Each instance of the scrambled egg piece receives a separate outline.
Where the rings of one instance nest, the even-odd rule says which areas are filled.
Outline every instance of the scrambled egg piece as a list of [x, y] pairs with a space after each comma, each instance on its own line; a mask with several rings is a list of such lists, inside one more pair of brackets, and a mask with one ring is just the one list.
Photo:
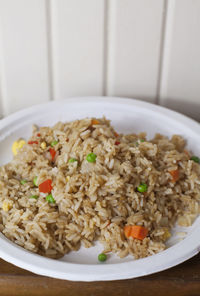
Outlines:
[[46, 145], [47, 147], [46, 142], [42, 142], [40, 146], [43, 150], [46, 149]]
[[69, 182], [70, 178], [70, 176], [67, 176], [66, 178], [66, 182]]
[[22, 139], [19, 140], [14, 142], [12, 146], [12, 151], [14, 155], [18, 155], [17, 154], [22, 147], [26, 144], [26, 141]]
[[12, 205], [8, 202], [4, 201], [2, 205], [2, 207], [3, 211], [8, 212], [12, 207]]
[[164, 240], [166, 240], [171, 237], [171, 234], [167, 228], [164, 228], [164, 232], [163, 236]]

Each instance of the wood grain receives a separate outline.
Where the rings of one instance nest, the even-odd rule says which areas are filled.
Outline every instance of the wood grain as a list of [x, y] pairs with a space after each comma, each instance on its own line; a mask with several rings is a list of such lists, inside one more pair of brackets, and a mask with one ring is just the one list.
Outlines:
[[198, 255], [184, 263], [165, 271], [148, 276], [130, 280], [99, 282], [88, 283], [82, 282], [75, 282], [53, 279], [47, 277], [39, 276], [14, 266], [0, 259], [0, 296], [9, 296], [18, 295], [22, 296], [27, 295], [31, 296], [34, 295], [42, 296], [49, 295], [60, 296], [64, 295], [71, 296], [108, 296], [116, 296], [127, 295], [142, 296], [153, 295], [157, 292], [161, 293], [162, 296], [184, 296], [188, 295], [195, 296], [200, 295], [200, 255]]

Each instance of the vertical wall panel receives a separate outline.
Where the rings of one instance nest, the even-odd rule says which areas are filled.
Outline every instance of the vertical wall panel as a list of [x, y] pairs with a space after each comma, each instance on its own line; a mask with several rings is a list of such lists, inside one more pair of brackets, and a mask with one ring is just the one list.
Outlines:
[[1, 91], [1, 87], [0, 90], [0, 120], [3, 116], [3, 112], [4, 114], [3, 110], [2, 101], [3, 101], [3, 97]]
[[2, 104], [3, 100], [2, 90], [1, 81], [1, 73], [0, 76], [0, 120], [3, 116], [3, 108]]
[[157, 95], [157, 85], [159, 72], [160, 52], [161, 45], [162, 27], [165, 3], [164, 0], [153, 0], [149, 1], [143, 0], [117, 0], [119, 1], [110, 0], [108, 15], [108, 54], [107, 58], [108, 62], [107, 89], [107, 94], [112, 95], [133, 97], [145, 99], [154, 102]]
[[3, 103], [5, 102], [5, 89], [6, 91], [5, 83], [4, 66], [3, 55], [3, 49], [2, 34], [1, 25], [0, 28], [0, 118], [2, 118], [5, 113], [4, 111], [5, 111], [3, 107]]
[[103, 95], [104, 55], [104, 0], [51, 0], [52, 24], [52, 59], [53, 63], [54, 93], [55, 99], [61, 99], [69, 96], [88, 95]]
[[161, 96], [160, 100], [161, 104], [168, 107], [184, 113], [200, 121], [200, 0], [169, 0], [167, 15], [165, 42], [163, 61], [163, 69], [161, 83]]
[[46, 16], [46, 4], [45, 0], [19, 0], [15, 1], [9, 0], [0, 0], [0, 24], [2, 44], [2, 50], [0, 53], [3, 66], [2, 74], [6, 91], [3, 92], [4, 112], [6, 114], [34, 104], [49, 100], [48, 63]]
[[0, 120], [3, 116], [3, 112], [2, 101], [2, 96], [0, 92]]

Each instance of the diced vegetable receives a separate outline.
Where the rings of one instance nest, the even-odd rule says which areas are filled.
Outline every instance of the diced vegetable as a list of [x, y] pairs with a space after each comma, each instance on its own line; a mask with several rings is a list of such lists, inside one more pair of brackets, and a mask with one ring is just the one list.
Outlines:
[[132, 226], [130, 225], [126, 225], [124, 228], [124, 233], [126, 237], [127, 238], [131, 237]]
[[49, 151], [51, 155], [52, 161], [54, 160], [56, 153], [56, 151], [54, 149], [50, 148]]
[[47, 146], [46, 143], [47, 142], [42, 142], [40, 146], [43, 150], [45, 150]]
[[38, 187], [37, 180], [39, 178], [35, 177], [34, 176], [33, 181], [34, 186]]
[[124, 233], [126, 237], [126, 238], [130, 238], [131, 237], [136, 239], [143, 240], [148, 234], [148, 229], [145, 227], [137, 225], [128, 225], [124, 227]]
[[120, 135], [116, 132], [114, 132], [114, 136], [117, 137]]
[[47, 193], [51, 192], [52, 188], [53, 190], [52, 184], [52, 180], [50, 179], [45, 180], [43, 183], [42, 182], [39, 186], [39, 191], [43, 193]]
[[24, 179], [19, 182], [23, 185], [28, 182], [26, 179]]
[[92, 119], [91, 124], [94, 125], [98, 125], [100, 122], [98, 120], [94, 119]]
[[89, 153], [86, 158], [87, 161], [92, 163], [96, 161], [96, 159], [97, 155], [93, 153]]
[[28, 198], [38, 199], [40, 197], [36, 195], [33, 195]]
[[164, 230], [163, 239], [166, 240], [170, 238], [171, 236], [171, 234], [167, 227], [164, 227], [163, 230]]
[[19, 140], [18, 143], [18, 149], [20, 150], [26, 143], [26, 141], [22, 139], [23, 140]]
[[51, 147], [53, 147], [57, 144], [59, 143], [57, 142], [59, 141], [55, 140], [51, 142]]
[[67, 161], [70, 163], [72, 163], [78, 161], [78, 160], [74, 158], [71, 158]]
[[39, 133], [38, 132], [37, 137], [40, 137], [42, 135]]
[[13, 155], [17, 155], [18, 151], [18, 143], [16, 140], [12, 145], [12, 149]]
[[200, 163], [200, 158], [196, 156], [192, 156], [191, 159], [192, 160], [197, 163]]
[[102, 253], [98, 255], [98, 260], [101, 262], [105, 262], [107, 259], [107, 255], [103, 253]]
[[71, 177], [69, 176], [66, 177], [66, 182], [70, 182], [69, 181]]
[[21, 139], [22, 140], [16, 141], [14, 142], [12, 146], [12, 151], [14, 155], [18, 155], [17, 154], [22, 147], [26, 144], [26, 141]]
[[143, 183], [142, 183], [137, 187], [137, 191], [142, 192], [140, 193], [146, 192], [148, 188], [147, 184]]
[[4, 201], [2, 205], [2, 208], [4, 212], [8, 212], [12, 207], [12, 206], [9, 202], [5, 201]]
[[38, 144], [38, 141], [28, 141], [28, 144], [32, 145], [33, 144]]
[[179, 178], [179, 170], [178, 169], [176, 170], [169, 171], [169, 172], [172, 177], [172, 182], [176, 182]]
[[121, 142], [117, 141], [116, 140], [115, 145], [119, 145], [120, 143]]
[[49, 203], [55, 203], [55, 199], [53, 198], [52, 194], [50, 194], [46, 196], [46, 201]]
[[141, 143], [145, 141], [144, 139], [138, 139], [140, 140], [136, 141], [136, 146], [137, 146]]

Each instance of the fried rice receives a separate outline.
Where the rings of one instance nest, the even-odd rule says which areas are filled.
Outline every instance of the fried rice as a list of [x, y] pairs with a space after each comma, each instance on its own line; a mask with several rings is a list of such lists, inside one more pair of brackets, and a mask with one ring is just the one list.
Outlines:
[[[199, 213], [200, 187], [200, 165], [192, 160], [190, 154], [185, 148], [186, 142], [181, 136], [175, 135], [170, 139], [157, 133], [152, 140], [146, 140], [146, 133], [123, 135], [118, 135], [107, 119], [87, 118], [66, 123], [58, 122], [54, 127], [34, 127], [32, 135], [28, 141], [18, 152], [10, 162], [0, 168], [0, 230], [7, 238], [26, 249], [47, 257], [58, 258], [72, 250], [78, 250], [82, 245], [89, 249], [98, 239], [102, 244], [102, 249], [104, 253], [112, 252], [124, 257], [130, 254], [136, 259], [152, 255], [165, 249], [167, 240], [170, 236], [171, 230], [177, 222], [180, 226], [190, 226]], [[148, 229], [148, 235], [142, 239], [137, 239], [131, 236], [126, 238], [123, 228], [128, 225], [138, 225]], [[51, 192], [43, 193], [38, 185], [43, 184], [47, 180], [51, 181]], [[147, 189], [144, 193], [138, 190], [140, 184], [146, 184]], [[87, 155], [91, 153], [95, 157], [92, 162], [88, 161]], [[179, 172], [175, 179], [173, 172]]]

